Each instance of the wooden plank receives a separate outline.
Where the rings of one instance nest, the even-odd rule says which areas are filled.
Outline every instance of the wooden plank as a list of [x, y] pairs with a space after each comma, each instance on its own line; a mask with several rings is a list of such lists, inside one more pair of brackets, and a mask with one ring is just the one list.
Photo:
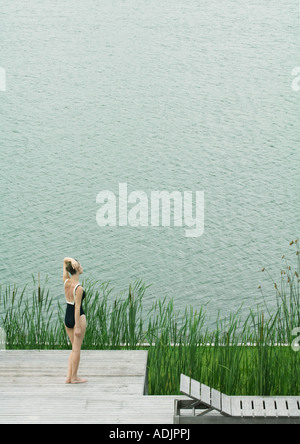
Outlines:
[[264, 399], [266, 413], [266, 417], [269, 418], [273, 418], [277, 417], [277, 410], [275, 407], [275, 405], [274, 398], [270, 398], [266, 397]]
[[231, 417], [231, 397], [228, 396], [224, 394], [221, 395], [222, 413], [226, 415], [230, 415]]
[[275, 407], [277, 411], [277, 416], [280, 417], [288, 417], [289, 415], [289, 414], [286, 403], [286, 399], [284, 398], [279, 398], [279, 397], [274, 399]]
[[211, 388], [208, 386], [204, 384], [201, 384], [201, 401], [208, 406], [211, 406]]
[[286, 401], [288, 405], [288, 407], [289, 417], [294, 418], [299, 418], [300, 416], [300, 406], [299, 402], [295, 399], [291, 398], [288, 398]]
[[231, 415], [235, 417], [240, 417], [242, 416], [241, 403], [240, 399], [237, 397], [231, 397]]
[[81, 416], [74, 416], [66, 420], [66, 415], [59, 416], [59, 415], [50, 414], [46, 417], [37, 415], [36, 416], [26, 415], [28, 416], [9, 417], [2, 421], [0, 416], [0, 424], [72, 424], [113, 424], [153, 424], [158, 425], [173, 424], [173, 416], [160, 414], [160, 415], [143, 414], [127, 415], [120, 415], [116, 412], [114, 415], [108, 416], [103, 416], [99, 419], [99, 415], [92, 415], [84, 418], [84, 423]]
[[249, 418], [253, 417], [253, 403], [250, 397], [240, 397], [239, 399], [241, 406], [241, 411], [242, 417]]
[[191, 384], [190, 395], [191, 397], [197, 399], [195, 400], [200, 400], [201, 398], [201, 384], [197, 381], [193, 379], [191, 379]]
[[183, 374], [181, 374], [180, 383], [180, 389], [181, 393], [186, 394], [184, 395], [190, 396], [191, 390], [191, 385], [190, 378]]
[[212, 389], [211, 392], [211, 404], [213, 408], [219, 411], [221, 411], [221, 393], [218, 391], [214, 389]]
[[253, 416], [256, 417], [265, 417], [266, 413], [265, 407], [265, 403], [263, 398], [258, 396], [259, 397], [253, 397], [251, 401], [252, 402], [253, 402], [254, 407], [253, 412]]

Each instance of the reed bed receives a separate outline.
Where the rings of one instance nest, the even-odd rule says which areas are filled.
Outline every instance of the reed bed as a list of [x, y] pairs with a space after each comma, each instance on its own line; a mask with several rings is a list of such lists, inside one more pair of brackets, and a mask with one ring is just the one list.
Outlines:
[[[299, 284], [300, 266], [298, 240], [290, 244], [296, 246], [296, 264], [293, 268], [285, 262], [278, 284], [273, 281], [276, 303], [275, 309], [269, 309], [261, 292], [262, 303], [245, 316], [245, 311], [241, 307], [226, 319], [216, 318], [213, 329], [209, 328], [205, 307], [196, 308], [188, 307], [183, 311], [176, 310], [173, 299], [165, 298], [154, 302], [149, 310], [145, 311], [143, 301], [148, 287], [141, 281], [136, 281], [125, 291], [115, 295], [109, 283], [85, 281], [84, 285], [87, 296], [84, 303], [88, 319], [88, 324], [83, 349], [147, 349], [149, 357], [148, 364], [148, 381], [150, 394], [179, 394], [180, 373], [184, 373], [206, 384], [230, 395], [300, 395], [300, 355], [292, 345], [295, 338], [295, 328], [300, 328], [300, 301]], [[46, 279], [43, 286], [33, 278], [34, 289], [30, 291], [27, 285], [21, 291], [15, 286], [0, 286], [0, 327], [5, 329], [8, 349], [65, 349], [69, 347], [63, 323], [64, 319], [65, 305], [51, 299]]]

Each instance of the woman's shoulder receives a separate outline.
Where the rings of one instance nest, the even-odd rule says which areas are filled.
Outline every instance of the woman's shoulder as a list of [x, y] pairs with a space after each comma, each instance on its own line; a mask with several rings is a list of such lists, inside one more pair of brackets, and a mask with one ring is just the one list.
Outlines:
[[74, 286], [73, 293], [74, 291], [74, 295], [78, 293], [82, 294], [81, 295], [85, 294], [85, 291], [80, 283], [78, 283]]

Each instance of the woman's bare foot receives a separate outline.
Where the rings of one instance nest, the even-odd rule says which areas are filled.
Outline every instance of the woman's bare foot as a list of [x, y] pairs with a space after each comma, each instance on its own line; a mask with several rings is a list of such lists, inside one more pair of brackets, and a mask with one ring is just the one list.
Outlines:
[[70, 384], [71, 383], [71, 379], [69, 378], [66, 379], [66, 384]]
[[86, 379], [76, 378], [71, 380], [71, 384], [78, 384], [87, 383], [87, 380]]

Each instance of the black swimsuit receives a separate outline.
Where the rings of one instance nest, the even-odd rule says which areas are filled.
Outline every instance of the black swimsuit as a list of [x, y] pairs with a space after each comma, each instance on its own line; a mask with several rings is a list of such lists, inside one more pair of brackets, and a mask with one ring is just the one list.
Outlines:
[[[80, 285], [81, 284], [77, 284], [73, 291], [74, 303], [72, 303], [67, 301], [66, 300], [67, 304], [65, 319], [65, 324], [67, 328], [73, 329], [75, 325], [75, 296], [76, 290]], [[82, 301], [81, 303], [80, 312], [80, 316], [85, 315], [85, 313], [82, 306]], [[82, 300], [83, 301], [84, 300], [86, 296], [85, 291], [83, 291]]]

